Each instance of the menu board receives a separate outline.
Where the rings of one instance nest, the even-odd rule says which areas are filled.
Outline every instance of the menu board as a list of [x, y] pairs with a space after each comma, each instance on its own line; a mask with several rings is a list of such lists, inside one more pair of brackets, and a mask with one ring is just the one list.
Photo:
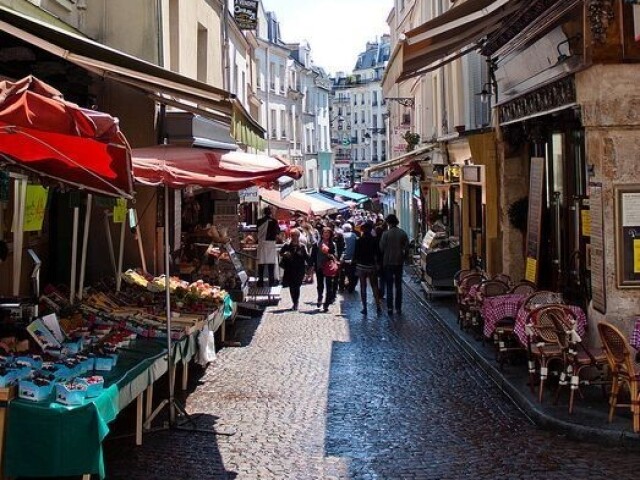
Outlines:
[[589, 223], [590, 245], [591, 290], [592, 292], [592, 304], [595, 309], [602, 313], [606, 313], [606, 287], [605, 264], [604, 223], [602, 183], [590, 183], [589, 190], [590, 221]]
[[542, 217], [544, 186], [544, 158], [534, 157], [531, 161], [529, 193], [528, 218], [526, 245], [526, 266], [525, 279], [537, 284], [539, 268], [539, 259], [541, 235]]
[[616, 225], [615, 236], [616, 240], [617, 274], [618, 286], [624, 288], [640, 288], [640, 185], [634, 184], [615, 186]]

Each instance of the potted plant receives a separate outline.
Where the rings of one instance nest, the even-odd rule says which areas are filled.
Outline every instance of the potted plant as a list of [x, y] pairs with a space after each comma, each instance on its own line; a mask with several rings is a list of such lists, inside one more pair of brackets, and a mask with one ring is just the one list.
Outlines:
[[416, 147], [420, 142], [420, 136], [419, 134], [408, 131], [401, 137], [407, 142], [406, 151], [409, 152], [415, 149]]

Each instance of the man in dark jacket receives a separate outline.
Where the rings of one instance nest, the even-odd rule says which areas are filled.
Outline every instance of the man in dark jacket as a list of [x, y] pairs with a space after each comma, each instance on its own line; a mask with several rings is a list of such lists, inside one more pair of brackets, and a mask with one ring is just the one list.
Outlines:
[[263, 211], [264, 217], [258, 220], [257, 224], [258, 250], [257, 248], [258, 258], [258, 287], [262, 287], [264, 282], [264, 267], [267, 266], [268, 270], [268, 278], [270, 287], [275, 285], [275, 265], [277, 261], [277, 257], [276, 240], [280, 230], [278, 223], [272, 216], [272, 211], [270, 207], [266, 207]]
[[402, 307], [402, 280], [404, 260], [407, 254], [409, 242], [407, 234], [402, 229], [398, 227], [399, 223], [398, 219], [395, 215], [389, 214], [386, 219], [389, 229], [384, 232], [380, 240], [380, 250], [382, 254], [382, 260], [383, 270], [385, 277], [387, 305], [389, 315], [393, 313], [394, 301], [394, 285], [395, 287], [395, 308], [398, 313], [401, 313]]

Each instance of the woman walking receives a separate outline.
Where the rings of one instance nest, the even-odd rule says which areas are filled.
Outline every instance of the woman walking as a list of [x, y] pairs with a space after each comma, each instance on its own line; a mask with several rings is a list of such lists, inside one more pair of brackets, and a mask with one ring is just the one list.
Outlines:
[[362, 225], [362, 235], [356, 242], [354, 260], [356, 264], [356, 273], [360, 281], [360, 290], [362, 306], [363, 307], [361, 313], [366, 316], [367, 314], [367, 280], [369, 281], [375, 300], [377, 313], [380, 313], [382, 308], [378, 284], [377, 275], [379, 251], [378, 239], [372, 235], [373, 227], [373, 223], [368, 221]]
[[301, 243], [300, 238], [301, 235], [299, 229], [292, 229], [290, 233], [290, 241], [283, 246], [280, 251], [281, 259], [280, 265], [284, 269], [283, 284], [289, 287], [292, 303], [292, 310], [297, 310], [298, 308], [300, 293], [300, 289], [304, 279], [307, 264], [309, 260], [309, 255], [307, 251], [306, 246]]
[[317, 282], [317, 290], [318, 294], [317, 305], [319, 309], [323, 304], [323, 297], [326, 290], [326, 296], [324, 300], [324, 306], [323, 311], [328, 311], [329, 305], [335, 301], [335, 290], [334, 283], [338, 274], [338, 268], [336, 256], [336, 246], [333, 239], [333, 230], [328, 227], [324, 227], [322, 231], [322, 235], [319, 241], [314, 246], [311, 255], [311, 261], [315, 269]]

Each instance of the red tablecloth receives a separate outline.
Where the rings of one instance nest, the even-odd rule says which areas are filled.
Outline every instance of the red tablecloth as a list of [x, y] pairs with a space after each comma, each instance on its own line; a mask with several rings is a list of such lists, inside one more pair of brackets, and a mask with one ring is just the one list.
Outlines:
[[482, 317], [484, 321], [484, 333], [485, 337], [490, 338], [495, 330], [497, 322], [507, 317], [515, 318], [527, 296], [522, 294], [506, 294], [484, 299], [481, 309]]
[[636, 320], [633, 331], [632, 332], [630, 340], [630, 345], [637, 350], [640, 350], [640, 318], [639, 316]]
[[[527, 338], [525, 324], [528, 312], [521, 307], [517, 314], [514, 332], [523, 346], [527, 346]], [[577, 322], [576, 331], [582, 338], [586, 332], [587, 320], [586, 315], [580, 307], [572, 305], [565, 305], [574, 313]]]

